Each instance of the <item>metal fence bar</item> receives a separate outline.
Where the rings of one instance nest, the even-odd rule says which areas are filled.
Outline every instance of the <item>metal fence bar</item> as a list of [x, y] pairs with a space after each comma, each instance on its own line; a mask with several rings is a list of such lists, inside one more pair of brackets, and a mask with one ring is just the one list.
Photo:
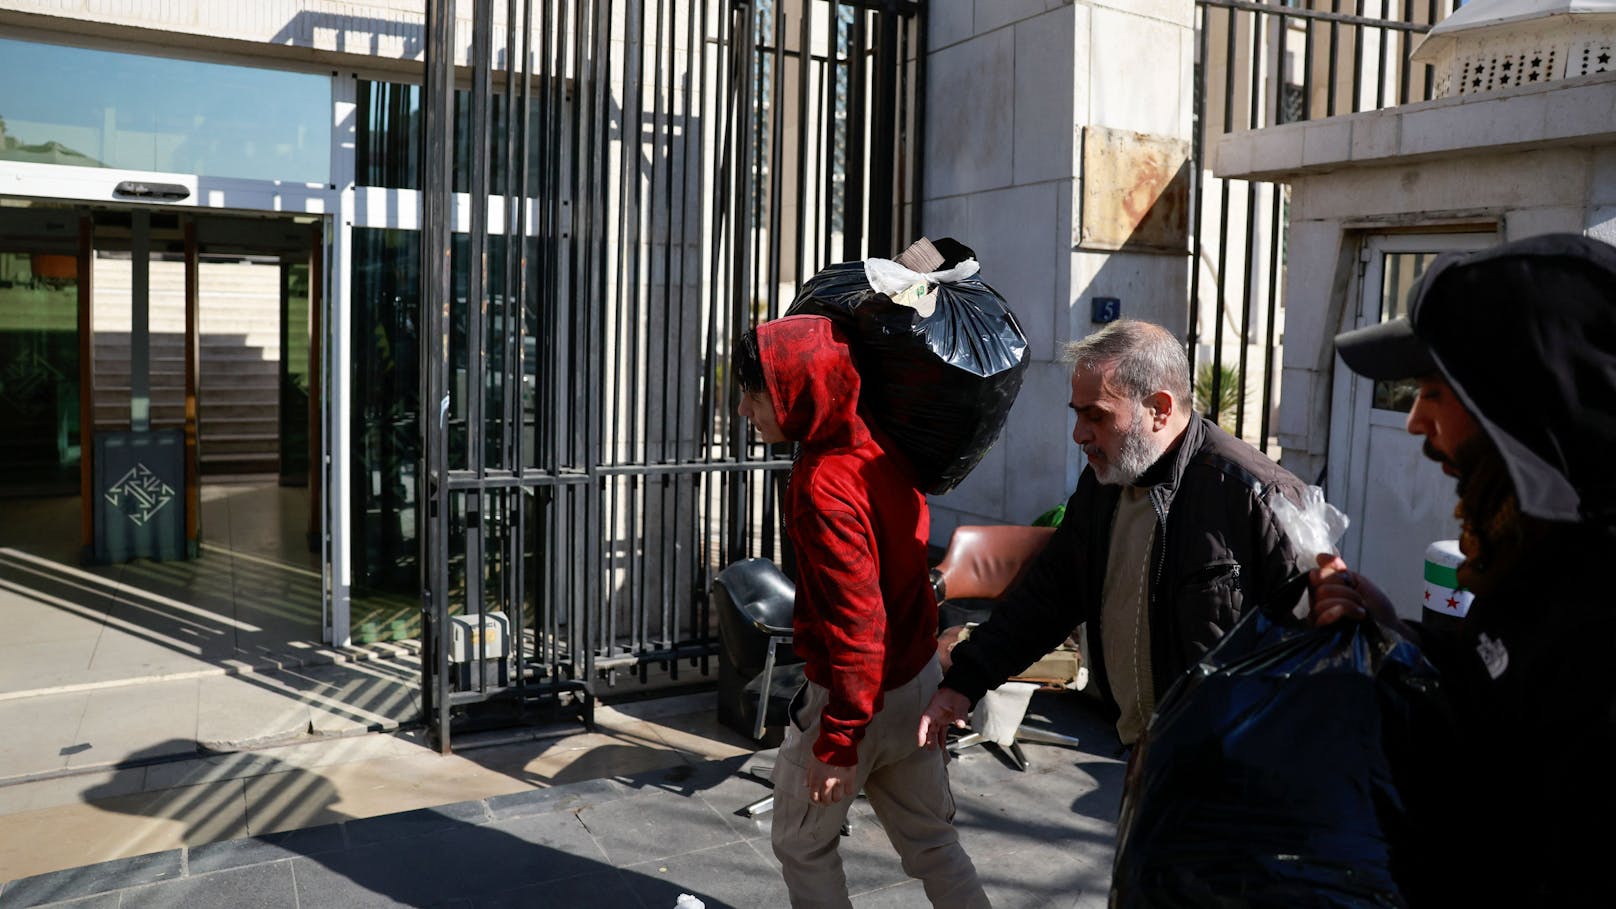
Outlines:
[[[423, 697], [437, 743], [448, 751], [451, 730], [490, 721], [490, 709], [579, 694], [587, 718], [596, 684], [660, 666], [677, 678], [682, 659], [706, 671], [717, 642], [706, 586], [726, 562], [755, 554], [790, 562], [778, 525], [777, 494], [790, 461], [750, 441], [736, 415], [729, 346], [740, 331], [779, 312], [832, 248], [859, 259], [902, 240], [900, 215], [914, 211], [914, 126], [922, 117], [914, 71], [902, 58], [920, 35], [914, 3], [857, 5], [816, 0], [505, 0], [474, 0], [470, 25], [469, 96], [456, 134], [455, 84], [453, 4], [431, 0], [422, 142], [421, 430], [426, 440], [417, 501], [424, 618]], [[498, 659], [486, 634], [451, 652], [451, 617], [500, 611], [511, 619], [514, 673], [507, 679], [457, 664]], [[469, 211], [464, 241], [450, 233], [457, 202]], [[820, 17], [828, 52], [813, 52]]]
[[[1272, 419], [1279, 393], [1277, 367], [1284, 308], [1279, 272], [1285, 258], [1285, 188], [1248, 181], [1244, 193], [1232, 194], [1231, 181], [1211, 177], [1204, 165], [1208, 148], [1220, 132], [1261, 127], [1378, 106], [1393, 98], [1403, 103], [1430, 97], [1433, 79], [1427, 66], [1422, 88], [1409, 58], [1417, 37], [1436, 23], [1452, 4], [1430, 0], [1420, 10], [1409, 0], [1396, 7], [1384, 0], [1374, 9], [1380, 17], [1369, 16], [1364, 0], [1355, 0], [1352, 12], [1343, 12], [1340, 0], [1307, 0], [1294, 4], [1230, 0], [1198, 0], [1197, 80], [1193, 88], [1195, 134], [1190, 142], [1194, 176], [1191, 217], [1192, 251], [1187, 341], [1198, 393], [1208, 417], [1233, 416], [1228, 428], [1275, 454]], [[1294, 36], [1301, 39], [1301, 65], [1298, 73], [1292, 60]], [[1237, 376], [1241, 386], [1237, 395], [1222, 387]], [[1194, 368], [1200, 358], [1210, 355], [1210, 370]], [[1224, 56], [1219, 67], [1209, 53], [1220, 46]], [[1228, 343], [1240, 346], [1236, 355], [1226, 356]], [[1245, 116], [1236, 117], [1240, 103], [1246, 104]], [[1260, 408], [1256, 419], [1249, 419], [1252, 407]], [[1238, 366], [1225, 371], [1226, 358]]]

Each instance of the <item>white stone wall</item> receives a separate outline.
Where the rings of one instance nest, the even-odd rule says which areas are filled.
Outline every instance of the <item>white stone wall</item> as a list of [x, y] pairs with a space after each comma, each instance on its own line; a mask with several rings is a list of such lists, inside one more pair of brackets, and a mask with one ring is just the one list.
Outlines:
[[1089, 334], [1091, 297], [1119, 296], [1125, 316], [1161, 322], [1182, 336], [1186, 324], [1188, 256], [1082, 249], [1082, 129], [1090, 125], [1185, 141], [1190, 138], [1194, 37], [1194, 0], [931, 0], [922, 227], [930, 237], [954, 236], [977, 250], [985, 279], [1007, 299], [1029, 338], [1032, 362], [1003, 436], [974, 472], [956, 490], [932, 499], [932, 542], [942, 545], [961, 523], [1025, 523], [1068, 498], [1083, 464], [1070, 436], [1068, 373], [1055, 359], [1063, 343]]
[[1217, 145], [1215, 169], [1220, 176], [1282, 181], [1292, 185], [1286, 273], [1286, 332], [1279, 427], [1283, 463], [1301, 477], [1317, 477], [1328, 453], [1335, 336], [1353, 317], [1351, 290], [1362, 237], [1389, 231], [1492, 230], [1505, 240], [1557, 231], [1582, 232], [1616, 243], [1616, 74], [1605, 74], [1479, 96], [1454, 97], [1367, 113], [1229, 135]]

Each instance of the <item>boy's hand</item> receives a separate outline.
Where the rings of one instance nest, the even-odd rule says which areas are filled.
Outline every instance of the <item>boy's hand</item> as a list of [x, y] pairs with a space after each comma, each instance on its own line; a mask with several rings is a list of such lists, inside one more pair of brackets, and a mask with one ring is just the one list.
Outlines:
[[829, 765], [816, 758], [807, 767], [807, 785], [810, 801], [817, 805], [826, 805], [838, 802], [849, 795], [853, 786], [856, 768], [852, 766], [844, 767]]

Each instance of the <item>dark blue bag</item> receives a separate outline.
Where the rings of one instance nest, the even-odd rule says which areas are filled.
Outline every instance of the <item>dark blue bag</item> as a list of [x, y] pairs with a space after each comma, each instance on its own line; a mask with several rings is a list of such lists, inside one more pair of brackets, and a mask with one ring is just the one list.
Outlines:
[[[1340, 622], [1324, 628], [1308, 627], [1289, 615], [1255, 607], [1165, 695], [1131, 758], [1124, 790], [1112, 884], [1112, 907], [1347, 907], [1408, 905], [1398, 885], [1418, 839], [1406, 797], [1424, 791], [1412, 753], [1444, 723], [1437, 673], [1413, 643], [1374, 622]], [[1305, 590], [1305, 577], [1285, 586], [1291, 603]]]

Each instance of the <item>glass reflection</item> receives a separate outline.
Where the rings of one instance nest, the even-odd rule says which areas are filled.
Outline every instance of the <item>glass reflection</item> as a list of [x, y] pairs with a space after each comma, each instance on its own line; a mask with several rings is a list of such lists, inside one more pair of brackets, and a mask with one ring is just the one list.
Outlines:
[[0, 489], [5, 494], [57, 494], [78, 492], [80, 454], [79, 421], [78, 272], [76, 256], [66, 253], [0, 251], [0, 425], [4, 425], [6, 438], [0, 449], [5, 470]]
[[200, 62], [0, 39], [0, 160], [308, 183], [330, 182], [332, 101], [330, 76]]

